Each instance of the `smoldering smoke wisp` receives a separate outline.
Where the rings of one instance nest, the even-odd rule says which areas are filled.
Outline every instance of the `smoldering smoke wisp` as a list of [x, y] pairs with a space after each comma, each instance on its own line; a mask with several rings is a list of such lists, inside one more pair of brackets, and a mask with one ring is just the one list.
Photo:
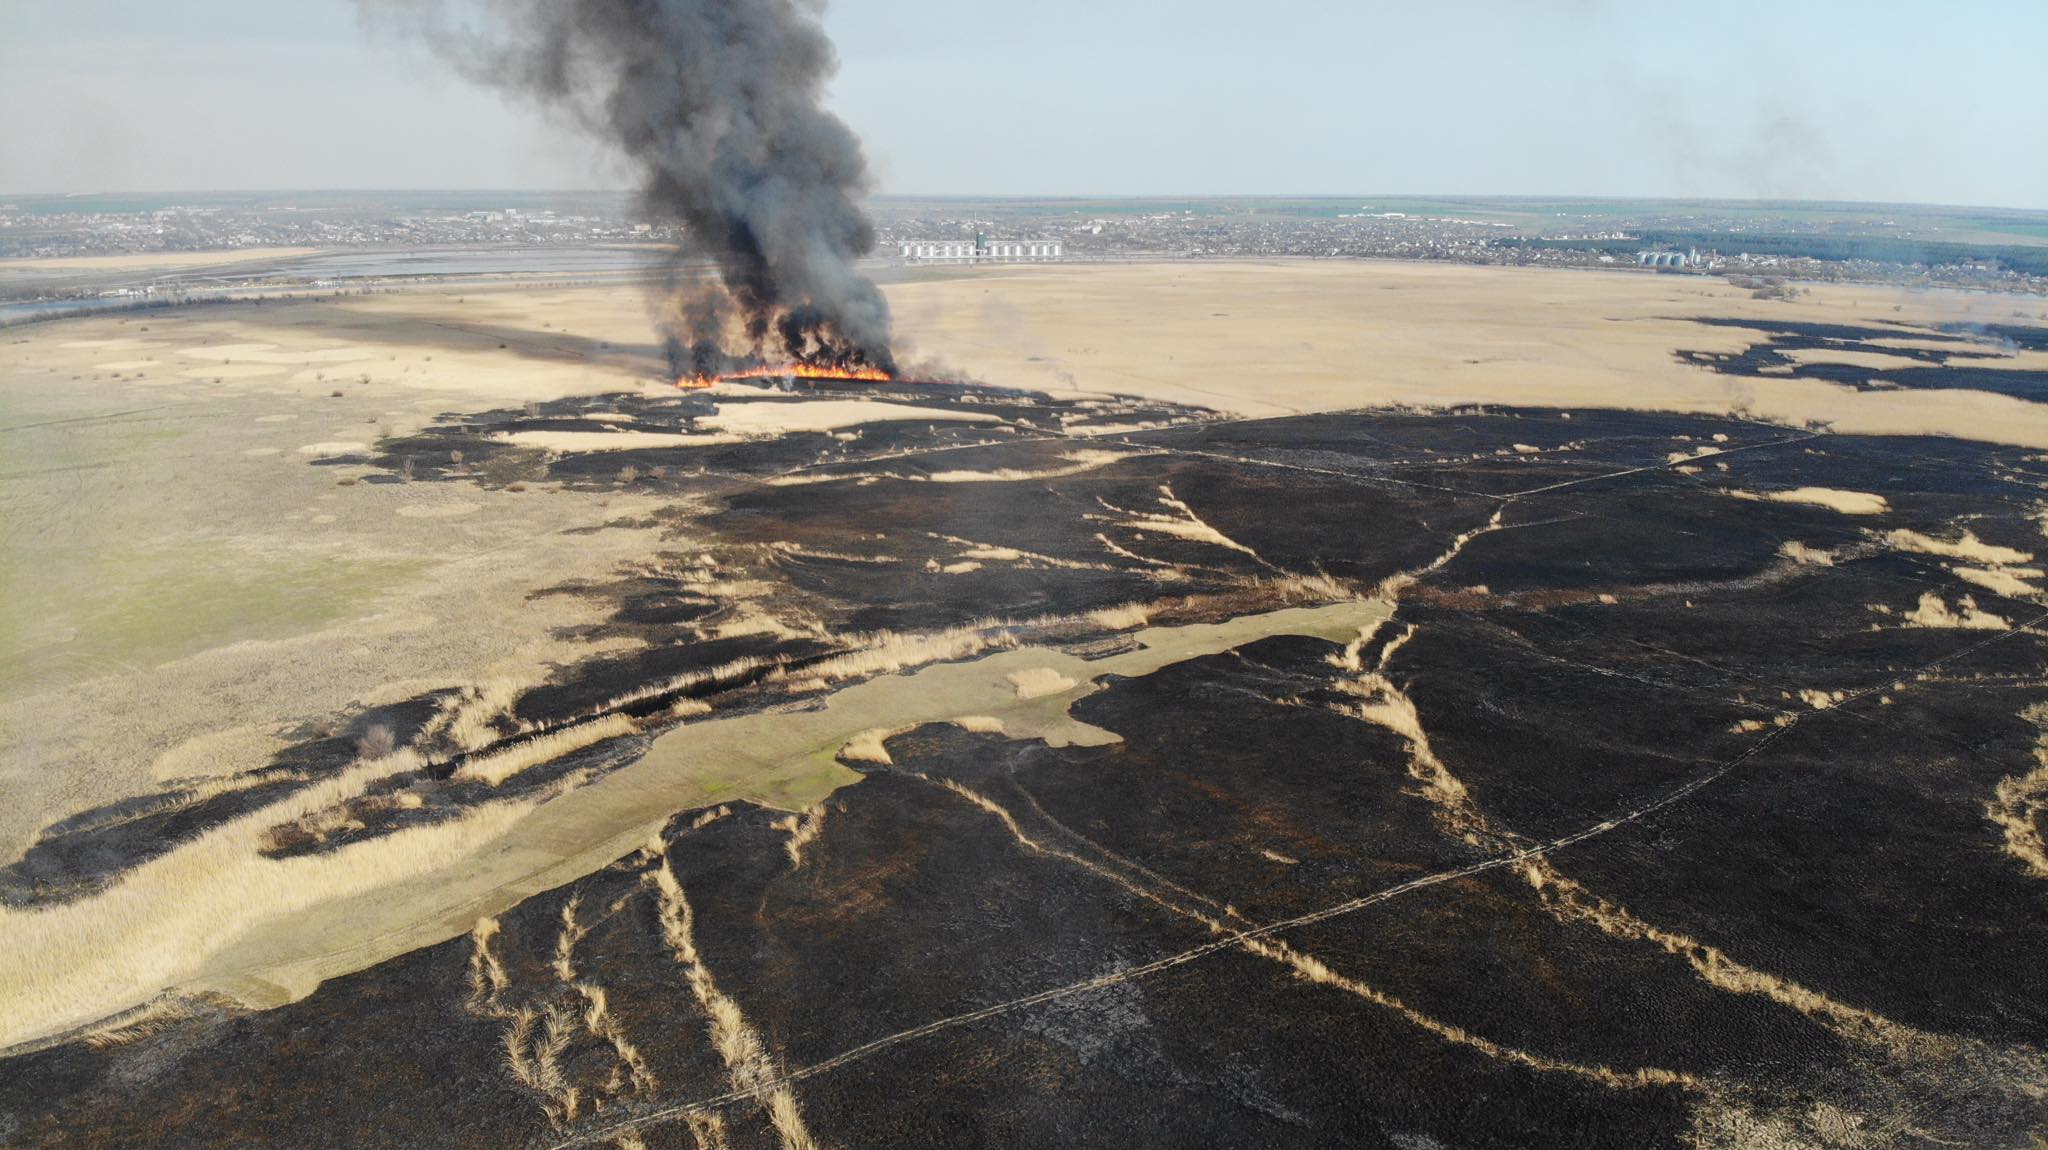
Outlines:
[[358, 0], [372, 17], [399, 19], [467, 78], [557, 107], [619, 149], [642, 171], [644, 208], [655, 222], [683, 224], [687, 237], [664, 275], [655, 308], [675, 374], [713, 375], [738, 364], [783, 358], [819, 367], [894, 369], [888, 304], [855, 262], [874, 248], [874, 230], [859, 203], [869, 181], [859, 139], [822, 105], [823, 87], [836, 68], [836, 55], [818, 20], [822, 0]]

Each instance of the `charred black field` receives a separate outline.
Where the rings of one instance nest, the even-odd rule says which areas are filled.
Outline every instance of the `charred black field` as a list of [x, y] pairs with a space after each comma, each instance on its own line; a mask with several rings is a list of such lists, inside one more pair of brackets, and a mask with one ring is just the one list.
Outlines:
[[[587, 637], [619, 641], [506, 698], [442, 689], [364, 708], [209, 794], [178, 788], [70, 817], [0, 869], [0, 900], [57, 914], [85, 911], [180, 856], [247, 833], [252, 867], [359, 868], [487, 819], [512, 843], [551, 808], [629, 789], [651, 833], [490, 904], [453, 903], [440, 936], [258, 1006], [188, 978], [19, 1038], [0, 1062], [0, 1144], [25, 1146], [806, 1147], [2039, 1147], [2048, 1128], [2047, 577], [2048, 464], [2027, 451], [1938, 438], [1850, 437], [1734, 419], [1556, 409], [1341, 413], [1246, 421], [1122, 396], [1067, 397], [965, 385], [809, 382], [795, 387], [590, 397], [447, 417], [350, 458], [383, 481], [477, 486], [544, 500], [593, 489], [658, 495], [663, 545], [612, 578], [544, 588], [603, 607]], [[665, 791], [661, 766], [724, 739], [774, 787], [724, 776]], [[1779, 352], [1876, 336], [1784, 329], [1715, 371], [1809, 370]], [[768, 743], [870, 689], [846, 736], [787, 760]], [[1007, 697], [931, 721], [975, 668], [999, 664]], [[2035, 394], [1943, 357], [1973, 388]], [[1902, 367], [1881, 373], [1899, 386], [1951, 386]]]

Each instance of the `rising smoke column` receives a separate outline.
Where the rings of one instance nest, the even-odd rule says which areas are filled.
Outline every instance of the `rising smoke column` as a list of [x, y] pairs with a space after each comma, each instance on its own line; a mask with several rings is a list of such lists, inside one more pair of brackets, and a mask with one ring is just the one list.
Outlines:
[[[888, 307], [876, 286], [853, 265], [875, 246], [874, 230], [858, 202], [869, 181], [857, 136], [821, 104], [824, 84], [836, 69], [836, 55], [818, 20], [823, 0], [360, 0], [366, 12], [402, 18], [467, 78], [559, 108], [628, 156], [643, 171], [643, 207], [656, 222], [684, 224], [688, 236], [666, 275], [657, 312], [676, 374], [708, 375], [764, 354], [819, 366], [893, 368]], [[698, 260], [715, 263], [717, 279], [704, 278]]]

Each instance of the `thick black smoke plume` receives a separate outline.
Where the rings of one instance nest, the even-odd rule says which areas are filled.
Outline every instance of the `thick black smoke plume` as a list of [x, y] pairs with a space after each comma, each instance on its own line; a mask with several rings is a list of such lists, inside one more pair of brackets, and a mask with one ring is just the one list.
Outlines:
[[[676, 373], [710, 375], [737, 363], [784, 356], [812, 366], [893, 370], [887, 302], [854, 262], [874, 248], [874, 230], [858, 202], [869, 180], [859, 142], [847, 125], [820, 105], [824, 85], [836, 68], [836, 55], [818, 20], [822, 0], [361, 0], [368, 12], [402, 16], [465, 76], [560, 108], [620, 150], [644, 172], [643, 205], [653, 220], [684, 225], [688, 237], [666, 276], [658, 311]], [[716, 267], [716, 279], [702, 274], [706, 258]]]

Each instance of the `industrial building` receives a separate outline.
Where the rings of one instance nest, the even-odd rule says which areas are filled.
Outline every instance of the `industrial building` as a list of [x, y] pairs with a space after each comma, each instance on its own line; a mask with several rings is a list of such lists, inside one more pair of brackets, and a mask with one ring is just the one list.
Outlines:
[[973, 240], [912, 240], [901, 243], [901, 256], [906, 262], [929, 263], [1038, 262], [1063, 258], [1062, 241], [1039, 239], [989, 240], [978, 233]]
[[1654, 267], [1691, 267], [1700, 266], [1701, 260], [1697, 250], [1690, 250], [1686, 252], [1642, 250], [1637, 253], [1636, 260], [1637, 266]]

